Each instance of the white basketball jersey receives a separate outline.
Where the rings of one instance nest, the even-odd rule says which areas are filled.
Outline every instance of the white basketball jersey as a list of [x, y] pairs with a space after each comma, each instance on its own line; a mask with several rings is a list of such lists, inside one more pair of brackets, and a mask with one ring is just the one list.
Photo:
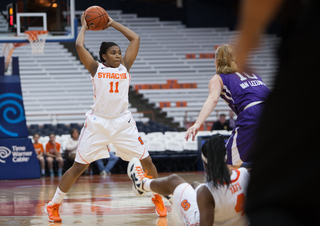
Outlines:
[[214, 226], [218, 225], [231, 226], [248, 226], [248, 222], [244, 212], [244, 205], [246, 198], [246, 193], [249, 180], [249, 173], [247, 169], [243, 168], [238, 168], [240, 169], [232, 170], [231, 181], [232, 182], [229, 186], [229, 188], [226, 186], [222, 186], [218, 189], [207, 183], [206, 182], [206, 186], [209, 190], [214, 198], [215, 204], [214, 222]]
[[116, 117], [128, 110], [128, 94], [130, 82], [130, 75], [127, 70], [122, 64], [117, 68], [108, 67], [101, 63], [99, 63], [95, 76], [91, 77], [93, 86], [94, 94], [94, 103], [91, 107], [93, 111], [99, 115], [110, 117]]

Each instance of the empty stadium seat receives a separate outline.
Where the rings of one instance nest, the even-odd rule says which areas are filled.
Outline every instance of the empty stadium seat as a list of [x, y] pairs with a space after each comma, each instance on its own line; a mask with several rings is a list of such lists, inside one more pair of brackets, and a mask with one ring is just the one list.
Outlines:
[[[173, 106], [161, 109], [182, 126], [186, 126], [184, 121], [194, 121], [207, 97], [208, 93], [208, 82], [215, 73], [214, 58], [200, 58], [200, 54], [213, 54], [217, 45], [228, 42], [238, 35], [238, 31], [231, 31], [226, 28], [187, 28], [179, 21], [161, 21], [157, 18], [140, 18], [133, 14], [124, 14], [118, 10], [109, 10], [110, 15], [116, 20], [134, 30], [141, 38], [139, 54], [130, 72], [131, 76], [131, 86], [142, 84], [165, 84], [168, 79], [176, 79], [178, 83], [197, 83], [197, 89], [136, 90], [158, 108], [160, 102], [170, 101], [175, 102], [187, 102], [187, 108]], [[30, 45], [23, 46], [15, 49], [14, 54], [20, 56], [20, 74], [26, 114], [27, 125], [36, 124], [56, 123], [69, 124], [73, 122], [83, 123], [85, 119], [84, 113], [91, 108], [93, 92], [89, 74], [85, 68], [61, 43], [45, 43], [44, 56], [30, 55]], [[272, 88], [274, 74], [277, 64], [274, 51], [278, 44], [280, 39], [274, 35], [264, 35], [260, 46], [253, 51], [249, 60], [249, 66], [255, 70], [263, 79], [268, 87]], [[124, 53], [129, 42], [121, 33], [114, 29], [108, 29], [104, 31], [87, 31], [85, 46], [98, 58], [100, 42], [104, 41], [107, 33], [108, 40], [114, 40]], [[162, 132], [169, 131], [167, 127], [159, 125], [144, 125], [149, 119], [140, 114], [133, 115], [139, 130], [148, 133], [157, 131]], [[209, 116], [209, 121], [216, 120], [217, 111], [228, 110], [228, 106], [220, 99], [217, 109]], [[185, 54], [194, 54], [197, 58], [187, 59]], [[82, 12], [76, 10], [76, 17], [80, 18]], [[29, 133], [39, 131], [34, 128]], [[57, 133], [66, 132], [58, 129]], [[133, 112], [138, 109], [131, 108]]]
[[172, 139], [168, 140], [166, 140], [165, 143], [165, 149], [169, 151], [183, 152], [182, 151], [184, 150], [183, 147], [181, 140], [174, 139], [170, 140]]
[[163, 142], [155, 140], [150, 140], [152, 141], [148, 141], [147, 144], [147, 150], [149, 151], [160, 152], [164, 152], [166, 150], [165, 145]]

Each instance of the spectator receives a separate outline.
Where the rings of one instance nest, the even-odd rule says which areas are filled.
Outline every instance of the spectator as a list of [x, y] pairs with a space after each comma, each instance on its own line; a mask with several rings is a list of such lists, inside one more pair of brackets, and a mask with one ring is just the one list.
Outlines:
[[53, 166], [53, 162], [55, 159], [58, 163], [58, 176], [61, 177], [62, 175], [63, 163], [64, 165], [63, 159], [60, 153], [60, 149], [61, 145], [55, 141], [55, 134], [51, 133], [49, 136], [50, 140], [49, 141], [46, 145], [46, 157], [50, 175], [52, 178], [54, 175]]
[[229, 112], [229, 119], [225, 122], [228, 124], [229, 128], [228, 130], [232, 130], [234, 129], [236, 124], [236, 120], [232, 117], [234, 117], [234, 113], [231, 109]]
[[227, 123], [226, 119], [226, 115], [224, 114], [220, 114], [219, 119], [219, 120], [214, 123], [211, 129], [211, 131], [214, 130], [231, 130], [228, 123]]
[[71, 137], [68, 141], [66, 146], [66, 150], [68, 157], [70, 160], [74, 160], [76, 155], [77, 147], [78, 145], [79, 133], [78, 129], [74, 128], [75, 129], [72, 129], [70, 133]]
[[44, 153], [44, 149], [42, 144], [40, 143], [39, 142], [40, 135], [37, 133], [36, 132], [33, 136], [34, 143], [33, 144], [36, 154], [37, 152], [37, 157], [40, 163], [41, 172], [41, 176], [45, 176], [45, 166]]
[[109, 150], [113, 148], [114, 148], [112, 144], [109, 144], [107, 147], [109, 152], [110, 158], [109, 156], [108, 161], [105, 167], [104, 164], [103, 159], [96, 160], [95, 163], [99, 169], [101, 175], [105, 176], [106, 175], [111, 175], [111, 171], [112, 169], [119, 159], [119, 157], [115, 155], [116, 154], [112, 151]]

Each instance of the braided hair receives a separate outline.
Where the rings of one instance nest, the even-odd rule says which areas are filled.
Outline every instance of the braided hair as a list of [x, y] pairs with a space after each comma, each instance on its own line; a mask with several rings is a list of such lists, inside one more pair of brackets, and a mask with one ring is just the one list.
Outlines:
[[229, 170], [225, 161], [226, 151], [225, 145], [224, 138], [221, 134], [215, 134], [208, 139], [203, 145], [201, 150], [202, 156], [206, 170], [206, 182], [211, 183], [214, 187], [218, 187], [220, 185], [225, 185], [229, 186], [231, 182]]

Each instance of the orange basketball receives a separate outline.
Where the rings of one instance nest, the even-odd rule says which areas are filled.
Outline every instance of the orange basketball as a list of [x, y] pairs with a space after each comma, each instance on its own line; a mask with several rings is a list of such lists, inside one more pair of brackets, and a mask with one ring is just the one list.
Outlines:
[[107, 13], [102, 7], [98, 6], [91, 6], [85, 10], [86, 14], [86, 20], [89, 31], [90, 30], [96, 31], [101, 30], [105, 27], [109, 20], [109, 17]]

